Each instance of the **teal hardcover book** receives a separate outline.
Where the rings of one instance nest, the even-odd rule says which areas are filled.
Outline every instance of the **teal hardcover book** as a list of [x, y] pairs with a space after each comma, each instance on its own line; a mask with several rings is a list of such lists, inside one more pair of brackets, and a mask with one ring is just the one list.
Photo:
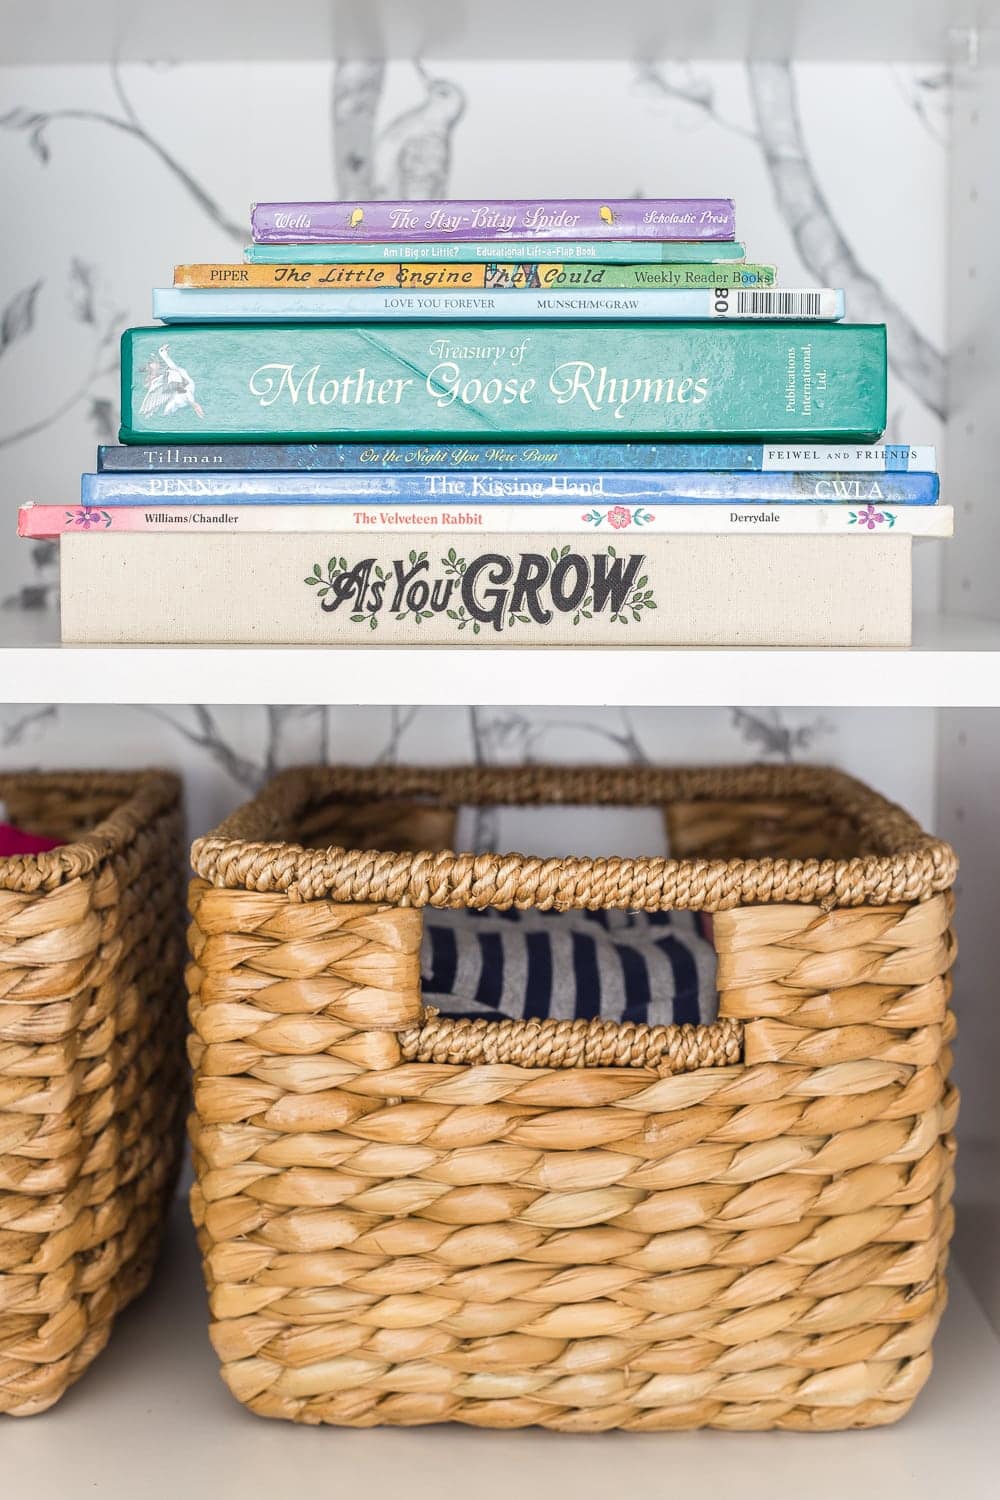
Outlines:
[[511, 435], [535, 438], [614, 438], [874, 441], [883, 431], [886, 417], [886, 343], [883, 325], [687, 322], [337, 324], [188, 325], [128, 330], [122, 344], [122, 441], [129, 443], [452, 438]]

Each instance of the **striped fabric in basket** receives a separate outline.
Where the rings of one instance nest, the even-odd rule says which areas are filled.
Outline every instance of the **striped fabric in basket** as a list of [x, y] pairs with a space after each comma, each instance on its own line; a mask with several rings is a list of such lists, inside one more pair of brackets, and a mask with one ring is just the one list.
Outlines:
[[717, 1019], [716, 956], [708, 926], [710, 919], [701, 913], [664, 911], [576, 910], [561, 912], [510, 909], [458, 910], [425, 908], [421, 968], [423, 1001], [446, 1016], [503, 1019], [595, 1019], [657, 1025], [710, 1023]]

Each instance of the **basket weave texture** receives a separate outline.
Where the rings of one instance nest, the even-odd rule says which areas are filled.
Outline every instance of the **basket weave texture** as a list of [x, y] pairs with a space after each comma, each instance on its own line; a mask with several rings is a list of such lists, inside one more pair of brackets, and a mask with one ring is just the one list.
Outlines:
[[[929, 1374], [931, 1341], [945, 1301], [957, 1096], [949, 1081], [952, 852], [901, 811], [846, 775], [809, 767], [686, 770], [530, 767], [521, 769], [315, 769], [286, 772], [193, 851], [190, 1007], [195, 1082], [193, 1207], [211, 1300], [211, 1335], [230, 1391], [260, 1415], [358, 1426], [456, 1421], [501, 1429], [536, 1424], [568, 1431], [702, 1427], [829, 1429], [890, 1423], [906, 1411]], [[595, 1022], [455, 1022], [424, 1011], [420, 993], [421, 906], [542, 906], [713, 911], [721, 1017], [714, 1026], [652, 1028]], [[667, 818], [672, 859], [600, 859], [454, 854], [442, 846], [463, 803], [648, 804]]]
[[0, 860], [0, 1411], [25, 1416], [50, 1407], [93, 1360], [107, 1341], [115, 1314], [149, 1282], [179, 1159], [187, 1094], [184, 1071], [182, 874], [183, 861], [179, 782], [165, 773], [113, 774], [87, 772], [0, 775], [0, 794], [13, 821], [33, 832], [69, 841], [49, 853]]

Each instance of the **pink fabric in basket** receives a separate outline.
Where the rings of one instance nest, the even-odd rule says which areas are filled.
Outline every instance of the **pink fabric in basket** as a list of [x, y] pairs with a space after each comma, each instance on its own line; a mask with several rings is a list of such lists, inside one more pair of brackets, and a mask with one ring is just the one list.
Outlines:
[[60, 847], [63, 841], [43, 837], [25, 832], [10, 824], [0, 822], [0, 858], [14, 856], [38, 854]]

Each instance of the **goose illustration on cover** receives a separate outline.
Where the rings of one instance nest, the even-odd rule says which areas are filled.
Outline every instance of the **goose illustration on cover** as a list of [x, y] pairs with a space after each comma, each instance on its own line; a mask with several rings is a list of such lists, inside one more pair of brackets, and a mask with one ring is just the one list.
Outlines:
[[140, 407], [140, 414], [146, 416], [169, 415], [189, 406], [199, 418], [204, 418], [204, 411], [194, 397], [195, 383], [188, 371], [174, 361], [169, 353], [169, 345], [163, 343], [145, 366], [145, 394]]

